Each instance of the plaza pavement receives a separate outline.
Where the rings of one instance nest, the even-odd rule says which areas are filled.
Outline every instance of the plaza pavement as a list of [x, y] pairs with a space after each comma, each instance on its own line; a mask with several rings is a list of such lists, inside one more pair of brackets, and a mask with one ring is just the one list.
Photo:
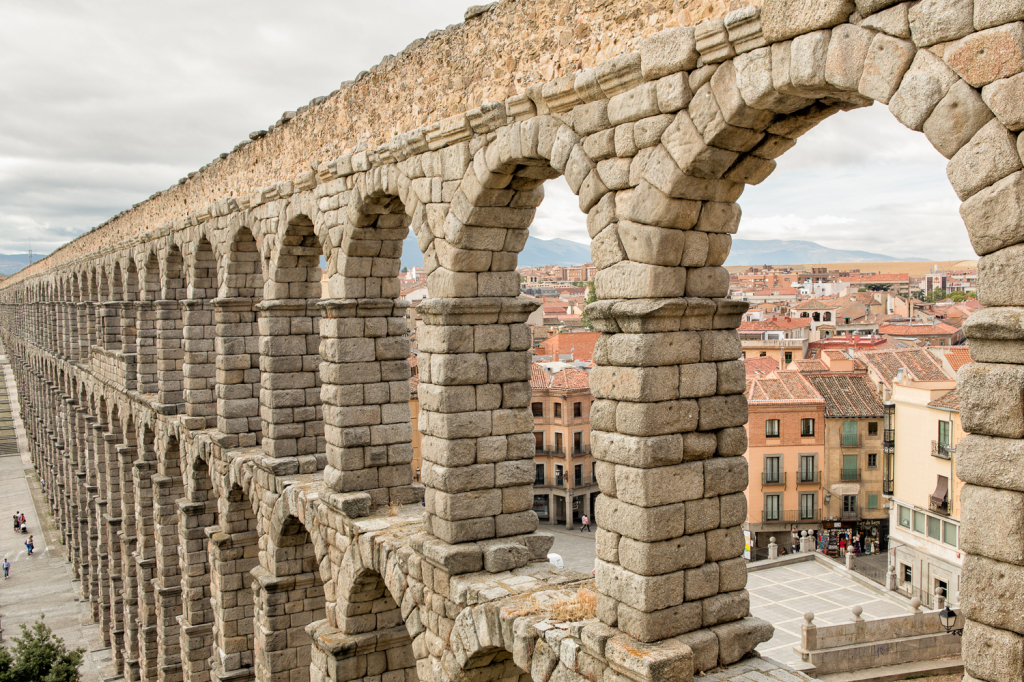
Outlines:
[[[48, 511], [29, 454], [17, 399], [17, 389], [12, 372], [5, 356], [0, 355], [0, 364], [3, 368], [18, 436], [20, 455], [0, 456], [0, 520], [6, 519], [6, 524], [0, 526], [0, 561], [6, 556], [11, 564], [10, 577], [5, 580], [0, 576], [0, 619], [4, 643], [10, 645], [13, 638], [20, 635], [20, 624], [31, 626], [42, 614], [47, 625], [72, 649], [80, 647], [86, 650], [83, 664], [80, 669], [82, 682], [97, 682], [110, 679], [122, 679], [112, 665], [110, 648], [104, 646], [99, 625], [92, 622], [90, 604], [81, 600], [79, 581], [73, 579], [72, 566], [65, 558], [59, 534]], [[36, 547], [33, 555], [28, 557], [24, 542], [28, 536], [13, 532], [13, 516], [16, 510], [24, 513]]]

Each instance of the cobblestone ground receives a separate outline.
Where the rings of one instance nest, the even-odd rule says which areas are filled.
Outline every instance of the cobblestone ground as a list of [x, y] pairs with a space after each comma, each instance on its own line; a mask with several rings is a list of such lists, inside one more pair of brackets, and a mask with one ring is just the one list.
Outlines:
[[581, 532], [578, 528], [574, 530], [567, 530], [563, 527], [542, 524], [538, 530], [550, 532], [556, 537], [550, 553], [558, 554], [562, 557], [565, 568], [588, 574], [594, 569], [596, 556], [595, 539], [595, 532]]
[[[16, 399], [16, 387], [5, 358], [0, 356], [5, 371], [22, 454], [0, 457], [0, 516], [7, 519], [6, 525], [0, 527], [0, 561], [6, 556], [11, 563], [10, 578], [0, 580], [0, 621], [2, 625], [4, 642], [8, 644], [20, 633], [20, 624], [30, 625], [43, 615], [47, 624], [71, 648], [81, 647], [87, 652], [81, 670], [83, 682], [98, 682], [116, 675], [112, 665], [110, 649], [103, 645], [100, 628], [92, 622], [89, 604], [80, 600], [79, 582], [72, 579], [71, 564], [64, 559], [58, 535], [49, 514], [39, 515], [47, 509], [25, 445]], [[27, 537], [13, 531], [13, 516], [16, 511], [24, 513], [36, 548], [32, 556], [28, 556], [24, 542]]]

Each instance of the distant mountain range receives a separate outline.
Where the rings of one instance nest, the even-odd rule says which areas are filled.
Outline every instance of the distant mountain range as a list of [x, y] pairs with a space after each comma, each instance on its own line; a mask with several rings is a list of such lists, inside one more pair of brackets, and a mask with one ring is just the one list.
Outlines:
[[[27, 253], [21, 254], [0, 254], [0, 274], [11, 275], [29, 265], [29, 257]], [[35, 262], [45, 257], [46, 254], [33, 254], [32, 261]]]
[[[875, 262], [924, 261], [926, 258], [901, 258], [863, 251], [833, 249], [810, 241], [788, 240], [747, 240], [734, 238], [727, 266], [762, 265]], [[591, 258], [589, 245], [560, 238], [545, 240], [530, 237], [518, 260], [519, 267], [537, 267], [545, 265], [577, 265], [589, 262]], [[406, 267], [422, 266], [422, 258], [414, 237], [410, 236], [404, 243], [402, 265]]]

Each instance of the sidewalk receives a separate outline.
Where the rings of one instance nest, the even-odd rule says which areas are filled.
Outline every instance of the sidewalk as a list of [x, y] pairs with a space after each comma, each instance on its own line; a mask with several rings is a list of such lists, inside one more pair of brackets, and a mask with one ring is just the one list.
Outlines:
[[[0, 561], [6, 556], [11, 564], [10, 577], [6, 580], [0, 577], [0, 619], [2, 623], [4, 643], [9, 645], [14, 637], [20, 635], [20, 624], [31, 626], [43, 613], [47, 625], [71, 648], [81, 647], [87, 651], [80, 672], [83, 682], [99, 682], [110, 679], [121, 679], [112, 666], [110, 649], [103, 646], [100, 627], [92, 622], [89, 603], [81, 601], [79, 581], [73, 579], [71, 564], [65, 558], [59, 535], [48, 512], [28, 450], [24, 427], [21, 421], [14, 376], [5, 356], [0, 354], [0, 364], [3, 368], [18, 436], [20, 455], [0, 456], [0, 520], [6, 517], [6, 525], [0, 525]], [[13, 516], [16, 511], [24, 512], [29, 531], [34, 537], [35, 550], [33, 556], [28, 556], [24, 543], [28, 536], [13, 532]]]

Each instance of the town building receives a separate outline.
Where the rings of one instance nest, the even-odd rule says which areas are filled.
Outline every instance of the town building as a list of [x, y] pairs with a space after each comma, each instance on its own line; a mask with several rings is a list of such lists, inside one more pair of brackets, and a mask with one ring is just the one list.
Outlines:
[[956, 448], [964, 434], [955, 380], [949, 376], [939, 380], [917, 380], [909, 371], [900, 371], [892, 384], [893, 427], [892, 496], [889, 502], [890, 530], [890, 571], [895, 573], [896, 588], [908, 596], [918, 596], [927, 606], [935, 606], [934, 597], [939, 590], [954, 603], [959, 603], [962, 556], [959, 548], [960, 496], [963, 485], [956, 473]]
[[772, 357], [784, 369], [792, 362], [803, 359], [806, 355], [807, 345], [811, 339], [810, 323], [804, 319], [793, 319], [785, 317], [773, 317], [762, 321], [743, 321], [738, 330], [741, 341], [743, 358]]
[[775, 537], [779, 544], [789, 548], [796, 533], [803, 530], [820, 531], [822, 515], [822, 470], [825, 453], [825, 402], [806, 377], [795, 371], [778, 371], [765, 375], [747, 373], [747, 394], [749, 408], [747, 461], [749, 468], [749, 484], [745, 493], [747, 497], [747, 521], [744, 525], [750, 560], [765, 558], [770, 537]]
[[572, 367], [550, 367], [556, 371], [548, 372], [539, 363], [532, 363], [531, 385], [533, 393], [531, 407], [534, 419], [535, 454], [534, 509], [540, 519], [554, 525], [564, 524], [569, 529], [579, 522], [584, 514], [593, 516], [598, 490], [590, 444], [590, 411], [593, 400], [590, 390], [588, 371]]

